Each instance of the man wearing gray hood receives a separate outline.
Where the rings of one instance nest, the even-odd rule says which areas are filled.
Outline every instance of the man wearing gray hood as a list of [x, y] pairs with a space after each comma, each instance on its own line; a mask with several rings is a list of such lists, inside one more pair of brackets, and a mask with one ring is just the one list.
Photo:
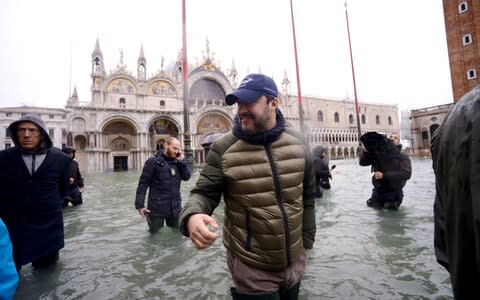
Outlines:
[[64, 247], [64, 231], [62, 201], [68, 182], [69, 157], [58, 149], [54, 148], [43, 120], [38, 115], [27, 115], [10, 124], [7, 132], [16, 146], [0, 152], [0, 215], [7, 227], [12, 243], [14, 259], [18, 272], [22, 266], [31, 262], [34, 268], [40, 268], [52, 265], [58, 260], [59, 250]]

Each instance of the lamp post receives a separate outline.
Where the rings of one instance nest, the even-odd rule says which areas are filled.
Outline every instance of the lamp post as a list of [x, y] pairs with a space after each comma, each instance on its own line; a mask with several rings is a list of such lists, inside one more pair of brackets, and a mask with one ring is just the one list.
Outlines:
[[189, 117], [188, 96], [188, 73], [187, 50], [186, 27], [186, 0], [182, 0], [182, 61], [183, 83], [183, 104], [184, 126], [184, 148], [185, 158], [189, 168], [192, 170], [194, 161], [193, 156], [193, 152], [191, 146], [191, 138]]

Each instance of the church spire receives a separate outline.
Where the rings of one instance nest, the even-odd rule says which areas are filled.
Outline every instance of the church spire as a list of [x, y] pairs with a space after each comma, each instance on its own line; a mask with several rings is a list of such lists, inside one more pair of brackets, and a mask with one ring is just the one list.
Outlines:
[[235, 65], [234, 60], [232, 60], [232, 64], [230, 70], [228, 70], [228, 75], [230, 80], [230, 84], [234, 87], [238, 86], [237, 85], [237, 79], [238, 73]]
[[142, 43], [140, 50], [139, 58], [137, 60], [137, 76], [138, 80], [143, 81], [147, 80], [146, 79], [146, 59], [144, 53], [143, 45]]
[[104, 63], [102, 51], [101, 52], [98, 36], [97, 37], [94, 50], [92, 54], [92, 77], [94, 80], [94, 85], [95, 83], [95, 78], [103, 77], [104, 75]]
[[74, 88], [73, 94], [72, 92], [71, 99], [74, 100], [78, 100], [78, 95], [76, 85]]
[[67, 105], [70, 106], [74, 106], [78, 105], [78, 95], [76, 85], [73, 92], [67, 100]]

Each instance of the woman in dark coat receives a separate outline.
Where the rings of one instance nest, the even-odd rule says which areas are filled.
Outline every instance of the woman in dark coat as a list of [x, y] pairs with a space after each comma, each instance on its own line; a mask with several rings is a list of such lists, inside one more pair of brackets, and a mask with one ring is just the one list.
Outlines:
[[14, 259], [17, 269], [20, 270], [21, 266], [32, 262], [33, 267], [43, 267], [55, 263], [58, 258], [58, 251], [64, 247], [64, 233], [62, 203], [63, 196], [67, 187], [68, 179], [69, 158], [61, 151], [53, 147], [44, 122], [36, 115], [27, 115], [12, 123], [8, 128], [9, 135], [16, 146], [0, 152], [0, 215], [7, 227], [12, 242]]

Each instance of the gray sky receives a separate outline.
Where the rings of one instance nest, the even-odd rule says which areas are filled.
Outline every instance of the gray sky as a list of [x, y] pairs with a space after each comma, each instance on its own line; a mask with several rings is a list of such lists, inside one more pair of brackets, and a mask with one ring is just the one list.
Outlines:
[[[162, 55], [166, 64], [174, 60], [182, 46], [181, 0], [81, 0], [1, 0], [0, 21], [0, 106], [34, 105], [60, 108], [65, 105], [71, 89], [76, 86], [81, 101], [90, 101], [91, 55], [98, 35], [107, 71], [113, 70], [120, 60], [120, 48], [124, 54], [124, 62], [134, 75], [142, 43], [147, 61], [147, 77], [159, 70]], [[348, 9], [359, 102], [398, 104], [401, 109], [420, 108], [453, 102], [442, 3], [438, 0], [349, 0]], [[234, 63], [241, 79], [249, 72], [261, 72], [274, 77], [279, 87], [285, 70], [292, 84], [292, 92], [297, 92], [290, 8], [290, 0], [187, 0], [187, 50], [189, 62], [201, 61], [206, 39], [210, 40], [210, 48], [218, 65], [225, 71]], [[343, 0], [293, 0], [302, 94], [333, 98], [354, 97]]]

